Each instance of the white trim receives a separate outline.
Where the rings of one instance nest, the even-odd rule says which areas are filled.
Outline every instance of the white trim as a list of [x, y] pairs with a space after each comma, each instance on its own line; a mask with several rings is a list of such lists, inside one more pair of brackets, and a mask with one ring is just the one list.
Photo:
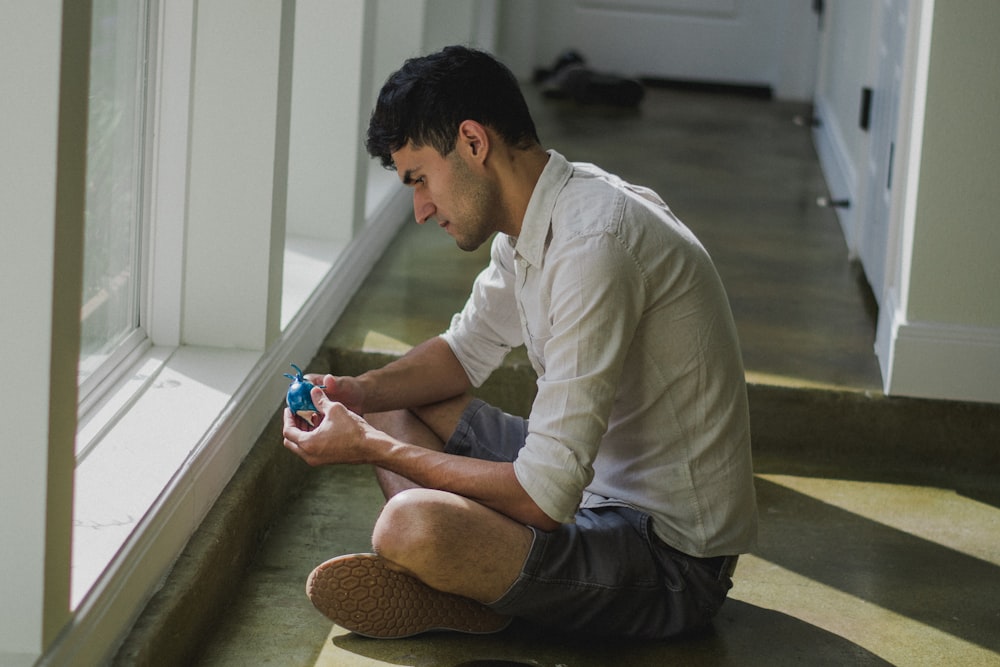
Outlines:
[[880, 364], [883, 368], [884, 390], [887, 395], [902, 395], [922, 398], [1000, 403], [1000, 329], [972, 327], [932, 322], [912, 322], [896, 321], [891, 324], [892, 337], [890, 341], [881, 341]]
[[815, 104], [815, 114], [820, 123], [814, 132], [814, 140], [820, 165], [826, 179], [829, 192], [832, 199], [837, 200], [846, 199], [852, 203], [848, 208], [836, 208], [835, 212], [845, 237], [850, 258], [856, 258], [858, 254], [858, 236], [855, 223], [857, 204], [857, 177], [856, 166], [852, 161], [832, 107], [821, 93], [817, 93]]
[[154, 378], [169, 355], [160, 350], [153, 350], [149, 340], [140, 330], [133, 333], [144, 336], [141, 344], [134, 346], [116, 367], [114, 372], [107, 377], [91, 391], [89, 401], [80, 401], [75, 448], [76, 462], [79, 466], [95, 445], [134, 403], [135, 399]]
[[[907, 104], [901, 104], [900, 133], [904, 152], [898, 166], [901, 204], [899, 218], [895, 223], [898, 243], [895, 247], [898, 257], [890, 258], [889, 263], [893, 265], [892, 275], [897, 293], [897, 306], [904, 314], [908, 308], [915, 231], [918, 208], [918, 202], [927, 99], [927, 93], [933, 26], [934, 0], [914, 0], [919, 5], [911, 8], [916, 25], [913, 32], [915, 41], [908, 65], [912, 67], [912, 73], [907, 77], [912, 83], [912, 90], [907, 91]], [[905, 127], [906, 134], [901, 133]]]
[[996, 403], [1000, 400], [1000, 329], [957, 325], [925, 321], [907, 322], [895, 289], [886, 292], [886, 302], [880, 310], [875, 349], [883, 379], [883, 387], [886, 395]]
[[238, 0], [218, 0], [197, 5], [191, 90], [190, 147], [188, 158], [187, 226], [184, 250], [184, 280], [181, 334], [183, 344], [262, 351], [277, 337], [280, 329], [280, 285], [284, 230], [284, 170], [287, 165], [286, 104], [283, 93], [288, 77], [285, 54], [291, 37], [285, 14], [294, 3], [243, 3]]
[[[63, 10], [73, 3], [50, 2], [4, 3], [0, 27], [0, 107], [0, 235], [0, 299], [5, 311], [0, 323], [0, 365], [4, 372], [0, 395], [0, 444], [3, 450], [3, 464], [0, 468], [0, 522], [4, 535], [0, 561], [0, 665], [32, 665], [68, 613], [58, 598], [68, 589], [69, 542], [58, 531], [64, 531], [71, 498], [55, 485], [67, 480], [60, 465], [72, 451], [72, 433], [52, 432], [57, 406], [75, 413], [76, 360], [65, 369], [60, 365], [72, 355], [79, 335], [54, 327], [57, 322], [69, 320], [73, 301], [64, 296], [71, 290], [80, 295], [80, 281], [68, 274], [80, 269], [76, 262], [59, 266], [71, 253], [54, 247], [59, 231], [73, 224], [68, 211], [59, 210], [60, 197], [67, 191], [62, 177], [84, 173], [85, 148], [76, 142], [58, 143], [62, 121], [86, 125], [87, 116], [79, 101], [86, 98], [86, 87], [63, 80], [62, 38], [81, 39], [86, 32], [72, 22], [63, 36]], [[83, 210], [81, 194], [77, 221], [82, 224]], [[61, 346], [69, 346], [69, 354], [56, 355]], [[71, 9], [65, 16], [77, 18]], [[79, 318], [79, 300], [74, 308]]]
[[[367, 274], [410, 214], [410, 200], [402, 187], [384, 203], [343, 254], [276, 343], [264, 354], [246, 351], [182, 347], [167, 358], [155, 378], [169, 381], [172, 372], [199, 384], [212, 383], [233, 388], [228, 397], [215, 398], [225, 403], [220, 410], [207, 405], [197, 442], [178, 443], [179, 458], [165, 488], [151, 499], [147, 507], [115, 508], [115, 512], [136, 517], [135, 526], [122, 526], [118, 544], [105, 545], [115, 556], [79, 604], [73, 621], [40, 665], [77, 664], [98, 664], [108, 659], [180, 553], [275, 411], [280, 407], [287, 381], [281, 376], [291, 361], [305, 363], [312, 359]], [[133, 409], [162, 408], [162, 396], [147, 390], [157, 383], [149, 379], [142, 394], [134, 399]], [[107, 475], [130, 474], [119, 469], [108, 469]], [[154, 349], [154, 354], [164, 355], [163, 349]]]
[[[147, 303], [148, 276], [144, 274], [149, 246], [150, 214], [149, 193], [152, 182], [150, 178], [154, 142], [152, 124], [155, 117], [153, 102], [156, 98], [150, 88], [158, 58], [157, 51], [159, 43], [157, 9], [159, 0], [145, 0], [137, 4], [138, 21], [129, 25], [118, 17], [120, 37], [135, 36], [125, 34], [138, 30], [142, 48], [134, 65], [135, 77], [125, 86], [121, 80], [115, 80], [115, 95], [138, 96], [138, 109], [136, 113], [132, 147], [140, 175], [134, 180], [132, 213], [136, 218], [132, 225], [133, 244], [132, 271], [124, 270], [96, 297], [92, 297], [82, 306], [81, 317], [84, 324], [104, 300], [118, 301], [123, 299], [122, 292], [128, 292], [134, 326], [117, 341], [105, 340], [107, 346], [92, 353], [82, 354], [78, 371], [78, 423], [88, 420], [106, 399], [107, 394], [124, 381], [131, 365], [151, 347], [146, 326], [145, 312]], [[86, 448], [78, 441], [76, 445], [78, 458]]]
[[149, 276], [146, 303], [150, 311], [146, 320], [146, 330], [154, 345], [175, 347], [180, 344], [181, 308], [184, 285], [183, 275], [188, 187], [187, 172], [188, 168], [194, 11], [194, 0], [172, 0], [159, 3], [155, 31], [155, 60], [151, 77], [155, 89], [151, 91], [152, 121], [150, 152], [151, 175], [147, 191], [149, 195], [150, 235], [148, 240]]
[[899, 310], [898, 293], [895, 287], [889, 286], [884, 292], [882, 301], [879, 307], [874, 348], [883, 381], [883, 390], [887, 394], [888, 380], [891, 376], [893, 368], [893, 351], [895, 332], [895, 322], [902, 317]]

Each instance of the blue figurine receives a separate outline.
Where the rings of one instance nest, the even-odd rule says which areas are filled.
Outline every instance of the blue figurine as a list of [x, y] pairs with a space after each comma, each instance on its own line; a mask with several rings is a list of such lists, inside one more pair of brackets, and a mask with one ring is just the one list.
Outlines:
[[[312, 418], [318, 411], [312, 401], [310, 395], [311, 390], [315, 385], [304, 378], [302, 370], [294, 364], [290, 364], [296, 372], [296, 376], [285, 372], [284, 376], [292, 380], [286, 395], [286, 402], [292, 412], [311, 424]], [[325, 386], [319, 385], [322, 390]]]

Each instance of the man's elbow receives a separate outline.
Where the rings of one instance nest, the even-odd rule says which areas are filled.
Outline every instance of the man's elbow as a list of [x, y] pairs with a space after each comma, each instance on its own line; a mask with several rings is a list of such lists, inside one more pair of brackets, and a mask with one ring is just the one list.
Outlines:
[[562, 524], [545, 513], [527, 491], [517, 478], [513, 465], [510, 464], [507, 473], [511, 482], [517, 489], [515, 501], [511, 509], [517, 509], [510, 516], [524, 524], [545, 532], [552, 532]]
[[562, 524], [548, 515], [533, 501], [529, 499], [523, 511], [524, 523], [543, 532], [552, 532]]
[[551, 532], [559, 528], [562, 524], [545, 514], [540, 512], [540, 515], [538, 520], [532, 523], [533, 527], [544, 532]]

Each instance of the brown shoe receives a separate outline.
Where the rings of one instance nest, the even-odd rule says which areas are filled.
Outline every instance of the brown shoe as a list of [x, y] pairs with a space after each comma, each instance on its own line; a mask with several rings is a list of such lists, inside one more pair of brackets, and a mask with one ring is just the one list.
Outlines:
[[390, 570], [379, 556], [372, 554], [355, 554], [334, 558], [316, 567], [307, 580], [306, 593], [316, 608], [335, 623], [357, 634], [375, 638], [401, 638], [436, 630], [447, 630], [475, 634], [496, 633], [507, 627], [511, 619], [496, 613], [473, 599], [437, 591], [411, 576]]

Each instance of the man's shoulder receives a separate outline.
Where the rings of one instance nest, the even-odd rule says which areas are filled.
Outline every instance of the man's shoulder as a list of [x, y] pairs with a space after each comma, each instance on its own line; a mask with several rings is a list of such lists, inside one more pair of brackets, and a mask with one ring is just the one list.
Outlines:
[[[598, 233], [611, 233], [618, 235], [628, 236], [650, 226], [660, 232], [668, 231], [664, 224], [675, 219], [668, 206], [656, 192], [646, 187], [633, 184], [590, 164], [578, 164], [556, 200], [552, 213], [552, 222], [555, 233], [588, 235]], [[628, 224], [622, 225], [627, 218]]]
[[572, 177], [567, 181], [557, 197], [552, 216], [553, 228], [569, 234], [589, 234], [609, 231], [609, 226], [616, 223], [616, 212], [620, 212], [625, 194], [620, 184], [609, 174], [591, 165], [575, 163]]

